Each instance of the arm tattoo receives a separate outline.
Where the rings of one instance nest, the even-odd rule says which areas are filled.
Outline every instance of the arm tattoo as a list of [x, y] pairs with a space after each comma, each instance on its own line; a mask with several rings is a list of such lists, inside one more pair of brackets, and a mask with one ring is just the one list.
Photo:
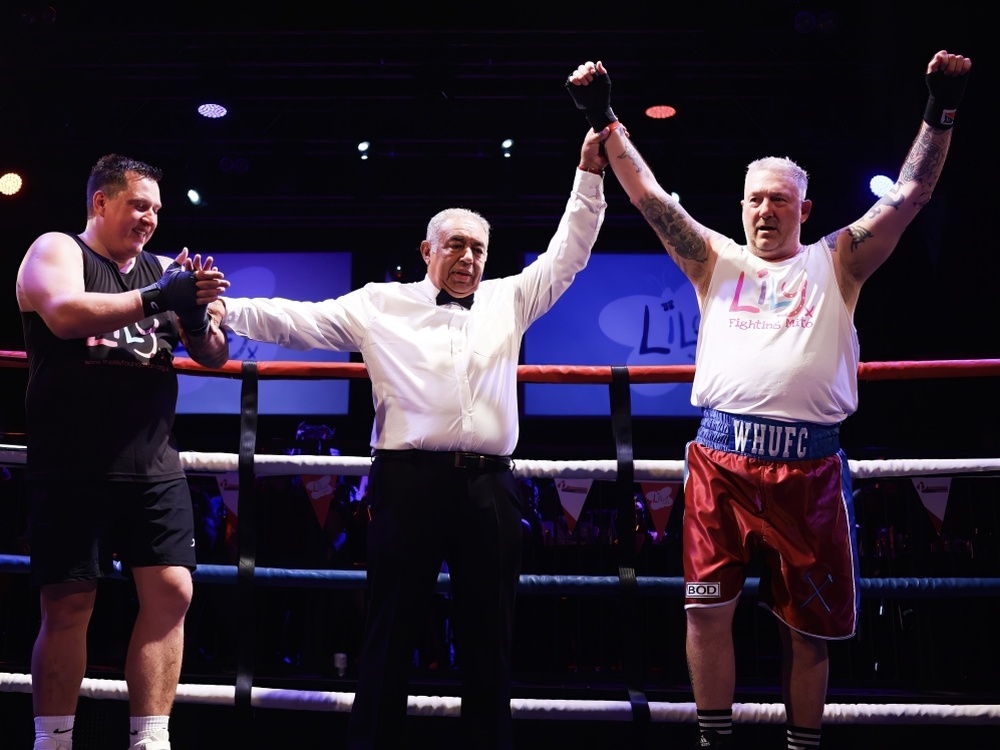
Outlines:
[[896, 196], [899, 191], [899, 183], [897, 182], [886, 194], [882, 196], [870, 210], [867, 216], [870, 219], [874, 218], [882, 212], [882, 205], [897, 210], [904, 204], [904, 198], [902, 195]]
[[874, 236], [871, 232], [864, 228], [856, 225], [852, 225], [846, 229], [852, 235], [851, 248], [852, 252], [858, 249], [861, 244]]
[[830, 251], [835, 252], [836, 250], [836, 242], [841, 230], [836, 231], [831, 233], [824, 237], [823, 240], [827, 247]]
[[[933, 132], [929, 130], [923, 130], [920, 134], [911, 148], [901, 170], [900, 178], [902, 182], [915, 181], [926, 187], [928, 192], [933, 189], [942, 171], [947, 149], [945, 145], [939, 143]], [[922, 195], [920, 206], [928, 199]]]
[[645, 168], [644, 163], [636, 150], [629, 141], [624, 142], [624, 150], [616, 158], [620, 160], [627, 160], [631, 161], [637, 174], [641, 174]]
[[926, 190], [922, 191], [917, 195], [913, 197], [913, 206], [918, 210], [924, 206], [930, 200], [932, 193], [931, 188]]
[[674, 248], [680, 258], [704, 263], [708, 257], [706, 241], [690, 225], [682, 213], [678, 212], [670, 202], [652, 197], [646, 197], [641, 200], [640, 211], [664, 243]]

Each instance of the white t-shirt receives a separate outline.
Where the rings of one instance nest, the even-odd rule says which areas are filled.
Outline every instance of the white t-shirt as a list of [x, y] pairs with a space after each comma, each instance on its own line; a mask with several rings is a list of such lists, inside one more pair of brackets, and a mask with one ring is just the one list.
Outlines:
[[784, 420], [831, 424], [839, 423], [858, 408], [857, 377], [859, 361], [859, 344], [852, 318], [840, 293], [829, 249], [821, 241], [804, 247], [795, 256], [775, 263], [760, 259], [747, 248], [730, 241], [720, 253], [704, 303], [698, 335], [692, 404], [736, 414], [750, 414]]

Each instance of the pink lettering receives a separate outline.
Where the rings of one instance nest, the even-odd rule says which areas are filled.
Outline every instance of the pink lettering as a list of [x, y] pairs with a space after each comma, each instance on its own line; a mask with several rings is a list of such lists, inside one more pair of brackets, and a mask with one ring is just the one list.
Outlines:
[[735, 295], [730, 308], [730, 312], [745, 312], [756, 313], [760, 312], [760, 308], [752, 305], [740, 305], [739, 302], [745, 278], [745, 272], [741, 272], [737, 284]]
[[[788, 317], [794, 317], [800, 312], [801, 312], [805, 305], [807, 285], [807, 279], [803, 278], [797, 305], [787, 313]], [[792, 297], [794, 295], [790, 293], [786, 296]]]

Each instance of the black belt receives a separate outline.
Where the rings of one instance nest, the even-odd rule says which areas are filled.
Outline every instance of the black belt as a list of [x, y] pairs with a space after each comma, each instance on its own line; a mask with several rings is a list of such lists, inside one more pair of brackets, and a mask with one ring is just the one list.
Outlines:
[[458, 451], [429, 451], [413, 449], [407, 450], [389, 450], [379, 449], [374, 451], [374, 457], [389, 460], [402, 460], [418, 463], [432, 464], [444, 468], [467, 469], [485, 471], [506, 471], [511, 469], [512, 463], [509, 457]]

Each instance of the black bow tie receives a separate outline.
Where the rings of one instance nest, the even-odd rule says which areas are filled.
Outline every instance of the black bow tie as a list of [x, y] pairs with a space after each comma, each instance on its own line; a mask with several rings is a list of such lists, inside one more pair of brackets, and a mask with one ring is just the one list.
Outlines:
[[453, 296], [445, 289], [441, 289], [438, 294], [436, 299], [437, 305], [443, 305], [454, 302], [470, 310], [473, 303], [473, 295], [471, 294], [465, 297], [459, 298]]

